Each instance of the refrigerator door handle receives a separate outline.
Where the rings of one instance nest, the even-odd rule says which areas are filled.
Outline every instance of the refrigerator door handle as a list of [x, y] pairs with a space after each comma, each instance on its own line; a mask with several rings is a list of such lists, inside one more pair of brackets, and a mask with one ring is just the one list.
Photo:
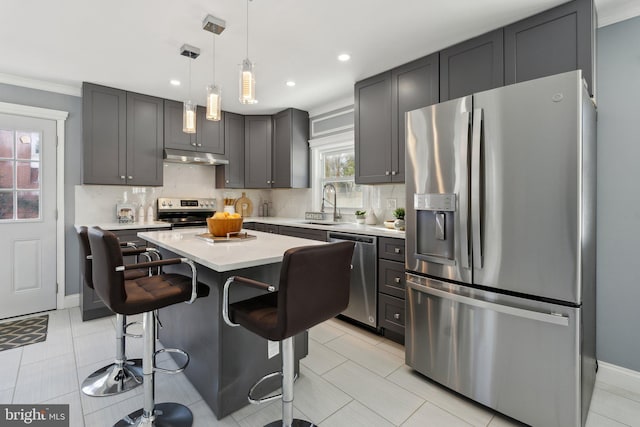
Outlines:
[[413, 282], [408, 278], [406, 282], [407, 287], [416, 291], [442, 298], [459, 303], [510, 315], [523, 318], [563, 326], [569, 326], [569, 318], [561, 314], [549, 313], [544, 313], [491, 302], [477, 299], [429, 287]]
[[[468, 175], [460, 180], [460, 193], [458, 198], [459, 202], [460, 222], [460, 245], [461, 257], [460, 259], [462, 268], [470, 268], [469, 257], [469, 243], [470, 239], [469, 232], [469, 200]], [[461, 122], [460, 131], [464, 141], [461, 145], [461, 157], [465, 162], [465, 166], [463, 170], [468, 171], [468, 158], [469, 132], [471, 112], [463, 112]]]
[[471, 220], [473, 244], [473, 258], [474, 268], [482, 268], [482, 245], [481, 222], [481, 194], [482, 190], [481, 185], [481, 139], [483, 116], [483, 109], [475, 108], [473, 114], [472, 143], [471, 168]]

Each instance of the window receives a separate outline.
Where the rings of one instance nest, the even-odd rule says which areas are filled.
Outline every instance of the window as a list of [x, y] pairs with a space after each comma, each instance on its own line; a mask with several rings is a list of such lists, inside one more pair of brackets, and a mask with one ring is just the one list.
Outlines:
[[0, 220], [11, 220], [40, 219], [40, 143], [41, 135], [37, 132], [28, 132], [0, 129]]
[[[336, 190], [337, 207], [343, 212], [352, 213], [357, 209], [362, 209], [364, 203], [363, 189], [360, 185], [355, 183], [355, 157], [352, 133], [341, 137], [342, 141], [336, 142], [327, 142], [324, 138], [320, 143], [316, 139], [311, 143], [314, 175], [313, 188], [314, 209], [319, 211], [322, 204], [323, 190], [326, 184], [332, 184]], [[333, 195], [328, 191], [324, 194], [331, 203]], [[325, 212], [333, 207], [325, 204]], [[336, 138], [326, 138], [331, 141]]]

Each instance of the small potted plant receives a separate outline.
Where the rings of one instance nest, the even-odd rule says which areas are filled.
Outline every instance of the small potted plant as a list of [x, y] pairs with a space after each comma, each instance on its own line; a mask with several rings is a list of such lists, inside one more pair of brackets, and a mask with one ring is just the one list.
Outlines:
[[366, 211], [362, 210], [356, 210], [355, 213], [356, 223], [360, 224], [364, 224], [365, 222], [366, 215]]
[[393, 215], [396, 219], [394, 222], [394, 228], [397, 230], [405, 230], [405, 220], [404, 222], [405, 214], [405, 209], [403, 208], [398, 208], [393, 211]]

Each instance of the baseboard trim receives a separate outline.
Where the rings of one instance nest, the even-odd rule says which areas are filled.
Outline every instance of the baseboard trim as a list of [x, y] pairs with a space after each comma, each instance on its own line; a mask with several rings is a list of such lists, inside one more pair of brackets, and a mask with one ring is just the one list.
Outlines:
[[77, 293], [76, 294], [66, 295], [63, 302], [63, 307], [59, 307], [59, 309], [69, 308], [79, 306], [80, 304], [80, 295], [81, 294]]
[[626, 368], [602, 361], [598, 361], [598, 365], [599, 369], [598, 371], [598, 375], [621, 375], [632, 378], [640, 382], [640, 372], [636, 371]]

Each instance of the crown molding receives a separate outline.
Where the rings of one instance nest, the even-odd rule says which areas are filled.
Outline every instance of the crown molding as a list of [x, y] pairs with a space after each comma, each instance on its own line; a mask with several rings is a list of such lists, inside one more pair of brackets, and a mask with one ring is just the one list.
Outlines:
[[33, 79], [4, 73], [0, 73], [0, 83], [2, 83], [22, 87], [46, 91], [72, 96], [81, 97], [81, 87], [50, 82], [42, 80]]
[[640, 15], [640, 2], [633, 0], [628, 0], [612, 5], [607, 5], [597, 10], [597, 26], [600, 28], [626, 20]]

